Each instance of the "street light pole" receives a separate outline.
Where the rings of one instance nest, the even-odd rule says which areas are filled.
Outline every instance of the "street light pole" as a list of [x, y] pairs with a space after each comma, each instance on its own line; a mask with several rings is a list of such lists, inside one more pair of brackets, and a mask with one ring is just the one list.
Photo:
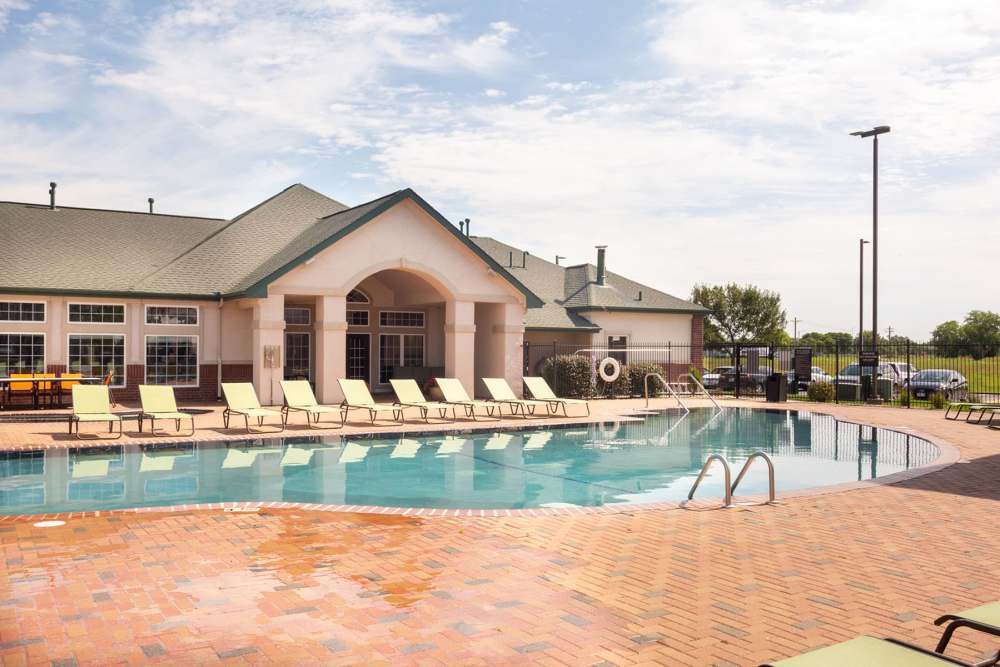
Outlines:
[[[863, 347], [863, 336], [864, 286], [863, 276], [864, 254], [863, 256], [864, 245], [870, 243], [862, 238], [859, 241], [859, 335], [857, 348], [859, 357], [858, 362], [860, 368], [860, 358]], [[861, 376], [859, 371], [859, 379]]]
[[[870, 130], [854, 132], [850, 135], [862, 138], [873, 137], [873, 231], [872, 235], [873, 255], [872, 265], [873, 279], [872, 291], [873, 323], [873, 332], [872, 351], [873, 355], [877, 360], [878, 350], [878, 224], [878, 135], [890, 132], [890, 126], [877, 126]], [[873, 387], [872, 401], [879, 402], [877, 366], [872, 371]]]

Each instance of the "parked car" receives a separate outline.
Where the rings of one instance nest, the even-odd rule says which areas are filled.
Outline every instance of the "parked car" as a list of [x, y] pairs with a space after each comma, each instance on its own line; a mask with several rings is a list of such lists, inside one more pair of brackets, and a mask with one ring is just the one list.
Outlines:
[[[760, 392], [764, 390], [767, 379], [773, 372], [769, 367], [760, 367], [757, 371], [751, 372], [741, 368], [739, 385], [741, 391]], [[730, 367], [730, 369], [720, 374], [718, 389], [724, 391], [734, 391], [736, 384], [736, 372], [735, 367]], [[795, 393], [795, 383], [794, 376], [791, 372], [779, 373], [785, 376], [789, 392]]]
[[[836, 379], [839, 384], [859, 384], [861, 381], [861, 374], [863, 370], [864, 376], [871, 377], [873, 368], [867, 366], [862, 368], [856, 364], [850, 364], [840, 371]], [[903, 385], [903, 381], [893, 365], [889, 363], [881, 363], [878, 368], [877, 377], [882, 380], [889, 380], [891, 383], [893, 396], [895, 396]], [[891, 398], [888, 396], [883, 396], [883, 398]]]
[[901, 381], [905, 384], [907, 378], [911, 378], [916, 375], [919, 371], [914, 365], [903, 361], [885, 361], [884, 363], [892, 366], [896, 371]]
[[798, 379], [795, 381], [796, 391], [806, 391], [810, 382], [824, 382], [833, 383], [833, 377], [828, 374], [821, 367], [815, 366], [811, 366], [811, 375], [809, 379]]
[[734, 366], [719, 366], [710, 371], [706, 370], [703, 374], [702, 379], [703, 386], [707, 389], [715, 389], [719, 387], [720, 374], [734, 369]]
[[959, 372], [947, 369], [928, 369], [918, 372], [912, 376], [908, 386], [914, 397], [918, 399], [928, 399], [935, 393], [943, 394], [949, 401], [964, 401], [968, 399], [968, 383], [966, 378]]

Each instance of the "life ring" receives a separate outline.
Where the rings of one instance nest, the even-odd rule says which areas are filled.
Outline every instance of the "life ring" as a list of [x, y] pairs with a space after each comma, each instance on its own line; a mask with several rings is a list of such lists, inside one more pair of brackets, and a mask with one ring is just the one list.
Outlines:
[[[617, 359], [610, 357], [606, 357], [598, 363], [598, 372], [602, 380], [608, 383], [613, 383], [619, 378], [621, 371], [621, 366]], [[610, 365], [610, 373], [608, 368]]]

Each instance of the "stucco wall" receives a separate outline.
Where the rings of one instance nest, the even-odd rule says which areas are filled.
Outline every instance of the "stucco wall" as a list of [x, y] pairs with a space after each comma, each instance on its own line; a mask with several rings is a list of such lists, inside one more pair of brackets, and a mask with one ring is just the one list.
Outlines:
[[685, 314], [655, 313], [636, 313], [612, 311], [590, 311], [582, 314], [603, 329], [598, 338], [605, 345], [607, 336], [628, 336], [630, 344], [641, 343], [669, 343], [682, 346], [691, 345], [691, 315]]

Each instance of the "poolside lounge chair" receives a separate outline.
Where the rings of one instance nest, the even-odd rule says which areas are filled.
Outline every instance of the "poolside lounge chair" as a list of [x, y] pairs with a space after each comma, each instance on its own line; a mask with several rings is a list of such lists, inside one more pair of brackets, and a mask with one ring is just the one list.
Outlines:
[[[79, 427], [81, 422], [108, 422], [108, 437], [115, 439], [122, 437], [122, 421], [120, 415], [111, 413], [111, 407], [108, 387], [103, 385], [90, 386], [84, 385], [75, 385], [72, 391], [73, 411], [69, 418], [69, 434], [73, 433], [74, 423], [76, 427], [76, 438], [84, 439], [80, 434]], [[114, 436], [113, 425], [117, 422], [119, 426], [118, 434]]]
[[281, 411], [283, 424], [287, 425], [290, 412], [295, 411], [304, 412], [307, 419], [307, 424], [310, 428], [321, 429], [333, 428], [335, 426], [320, 426], [320, 419], [322, 414], [341, 414], [341, 428], [343, 425], [343, 412], [339, 407], [325, 406], [318, 404], [308, 380], [282, 380], [280, 384], [284, 397]]
[[966, 610], [957, 614], [950, 614], [942, 616], [934, 621], [935, 625], [946, 624], [944, 632], [935, 650], [939, 653], [943, 653], [949, 643], [954, 632], [959, 628], [966, 627], [995, 636], [1000, 637], [1000, 601], [997, 601]]
[[[946, 406], [945, 419], [957, 420], [964, 409], [968, 411], [967, 420], [971, 417], [972, 412], [980, 409], [989, 408], [1000, 408], [1000, 404], [961, 402], [950, 403]], [[955, 413], [951, 414], [952, 408], [955, 408]]]
[[956, 665], [967, 667], [993, 664], [989, 662], [974, 664], [960, 661], [895, 639], [880, 639], [868, 636], [861, 636], [850, 640], [810, 651], [801, 655], [770, 663], [764, 663], [760, 667], [831, 667], [835, 666], [868, 667], [945, 667]]
[[390, 383], [397, 398], [396, 404], [400, 406], [400, 413], [404, 416], [404, 408], [415, 407], [421, 411], [421, 415], [425, 422], [429, 422], [429, 414], [431, 410], [437, 410], [441, 419], [445, 419], [448, 410], [452, 410], [452, 418], [455, 419], [455, 405], [441, 402], [427, 401], [415, 379], [390, 379]]
[[483, 382], [492, 400], [506, 405], [510, 408], [512, 416], [517, 414], [519, 409], [523, 418], [534, 416], [536, 408], [544, 407], [548, 415], [552, 413], [550, 402], [537, 400], [517, 398], [504, 378], [482, 378]]
[[367, 411], [373, 425], [379, 412], [391, 411], [396, 421], [402, 421], [402, 410], [398, 405], [382, 404], [376, 403], [363, 380], [353, 379], [337, 379], [345, 398], [341, 404], [342, 416], [342, 423], [345, 423], [350, 410], [360, 410]]
[[564, 416], [568, 416], [567, 411], [567, 405], [583, 405], [586, 409], [587, 416], [590, 416], [589, 402], [585, 400], [560, 398], [555, 395], [543, 377], [524, 377], [523, 380], [529, 391], [534, 399], [545, 401], [550, 404], [550, 411], [555, 414], [559, 406], [563, 408]]
[[476, 420], [476, 409], [481, 408], [486, 411], [488, 417], [493, 417], [495, 411], [499, 412], [500, 404], [494, 401], [473, 400], [468, 395], [465, 389], [459, 380], [455, 378], [436, 378], [436, 382], [443, 395], [445, 403], [463, 407], [466, 412], [465, 416]]
[[176, 433], [185, 436], [193, 435], [195, 430], [194, 415], [178, 411], [173, 388], [168, 386], [139, 385], [141, 408], [138, 420], [140, 433], [142, 432], [145, 419], [149, 419], [152, 434], [158, 436], [166, 436], [175, 434], [156, 431], [155, 424], [158, 419], [174, 420], [175, 424], [175, 431], [180, 431], [181, 421], [190, 420], [192, 432], [184, 434]]
[[[253, 385], [249, 383], [222, 383], [222, 390], [227, 406], [223, 412], [224, 427], [228, 429], [231, 415], [240, 415], [244, 417], [246, 430], [250, 433], [258, 433], [279, 432], [284, 430], [284, 422], [279, 429], [262, 429], [264, 419], [268, 417], [281, 417], [281, 413], [261, 407]], [[258, 429], [251, 428], [250, 421], [251, 417], [256, 419]]]

